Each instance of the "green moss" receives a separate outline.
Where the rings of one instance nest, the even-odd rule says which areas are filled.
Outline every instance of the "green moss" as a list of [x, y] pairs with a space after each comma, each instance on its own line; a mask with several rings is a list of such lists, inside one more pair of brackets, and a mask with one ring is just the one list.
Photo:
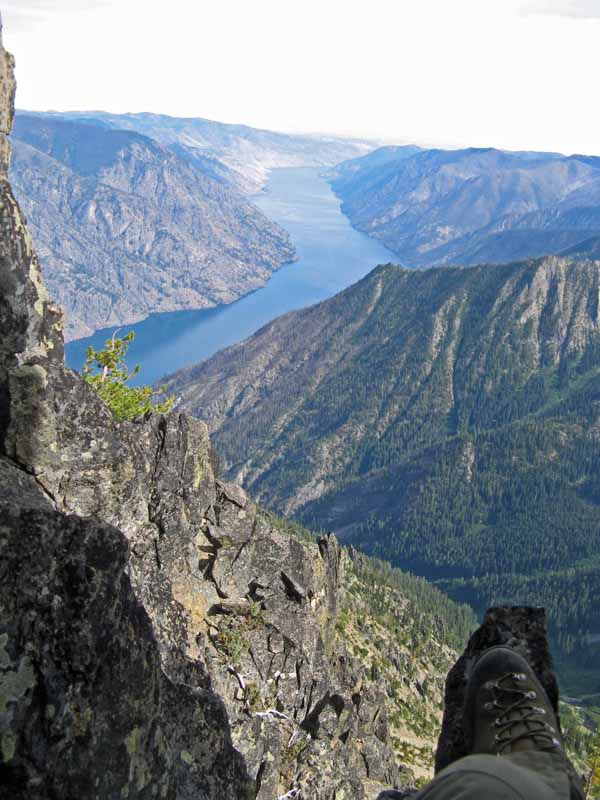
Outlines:
[[238, 622], [234, 617], [223, 621], [220, 625], [215, 641], [217, 648], [223, 652], [231, 662], [234, 667], [239, 667], [242, 654], [247, 651], [248, 645]]
[[263, 705], [260, 690], [257, 684], [253, 682], [246, 683], [246, 701], [251, 710], [255, 711], [255, 712], [263, 709]]

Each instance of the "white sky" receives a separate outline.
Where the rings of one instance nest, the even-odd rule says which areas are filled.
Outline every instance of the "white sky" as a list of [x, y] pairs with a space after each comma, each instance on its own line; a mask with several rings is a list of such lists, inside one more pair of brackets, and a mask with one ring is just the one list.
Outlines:
[[29, 109], [151, 111], [179, 116], [198, 116], [280, 130], [335, 132], [390, 140], [453, 145], [491, 146], [600, 154], [600, 0], [168, 0], [1, 0], [5, 45], [17, 57], [17, 107]]

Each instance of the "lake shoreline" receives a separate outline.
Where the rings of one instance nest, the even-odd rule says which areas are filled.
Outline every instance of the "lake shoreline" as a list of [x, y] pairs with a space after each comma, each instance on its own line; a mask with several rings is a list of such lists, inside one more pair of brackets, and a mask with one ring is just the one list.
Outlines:
[[363, 277], [380, 263], [396, 262], [397, 257], [378, 242], [353, 228], [341, 210], [339, 200], [322, 174], [322, 168], [274, 168], [264, 190], [251, 199], [268, 218], [276, 222], [290, 234], [297, 258], [281, 265], [264, 284], [230, 303], [202, 309], [187, 309], [149, 314], [144, 320], [100, 329], [89, 337], [70, 341], [65, 346], [67, 366], [80, 370], [88, 345], [100, 349], [115, 330], [134, 330], [135, 336], [128, 353], [128, 364], [140, 364], [140, 371], [133, 384], [153, 384], [181, 369], [204, 360], [220, 350], [244, 340], [273, 319], [283, 314], [327, 299]]

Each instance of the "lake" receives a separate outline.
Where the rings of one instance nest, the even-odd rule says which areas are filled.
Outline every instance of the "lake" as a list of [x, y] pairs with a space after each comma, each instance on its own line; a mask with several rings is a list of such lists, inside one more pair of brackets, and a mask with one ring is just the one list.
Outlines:
[[[123, 334], [134, 329], [136, 337], [128, 352], [128, 364], [142, 366], [136, 383], [150, 384], [187, 365], [204, 360], [219, 350], [245, 339], [271, 320], [284, 313], [324, 300], [360, 279], [378, 264], [397, 261], [396, 257], [382, 245], [352, 228], [340, 209], [340, 203], [317, 168], [288, 168], [272, 170], [265, 192], [252, 199], [260, 209], [289, 232], [297, 251], [298, 260], [279, 269], [264, 287], [229, 305], [207, 310], [155, 314], [140, 323], [119, 326]], [[96, 332], [93, 336], [66, 344], [66, 360], [69, 367], [80, 370], [88, 344], [99, 350], [116, 329], [112, 327]]]

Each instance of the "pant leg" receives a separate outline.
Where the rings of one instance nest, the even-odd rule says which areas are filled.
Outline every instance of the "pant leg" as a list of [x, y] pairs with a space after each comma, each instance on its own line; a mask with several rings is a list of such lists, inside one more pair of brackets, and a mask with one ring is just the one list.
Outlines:
[[521, 753], [516, 756], [471, 755], [457, 761], [442, 771], [415, 796], [414, 800], [568, 800], [570, 791], [567, 774], [557, 761], [551, 758], [545, 758], [546, 753], [529, 752], [526, 759], [522, 758], [525, 754]]

